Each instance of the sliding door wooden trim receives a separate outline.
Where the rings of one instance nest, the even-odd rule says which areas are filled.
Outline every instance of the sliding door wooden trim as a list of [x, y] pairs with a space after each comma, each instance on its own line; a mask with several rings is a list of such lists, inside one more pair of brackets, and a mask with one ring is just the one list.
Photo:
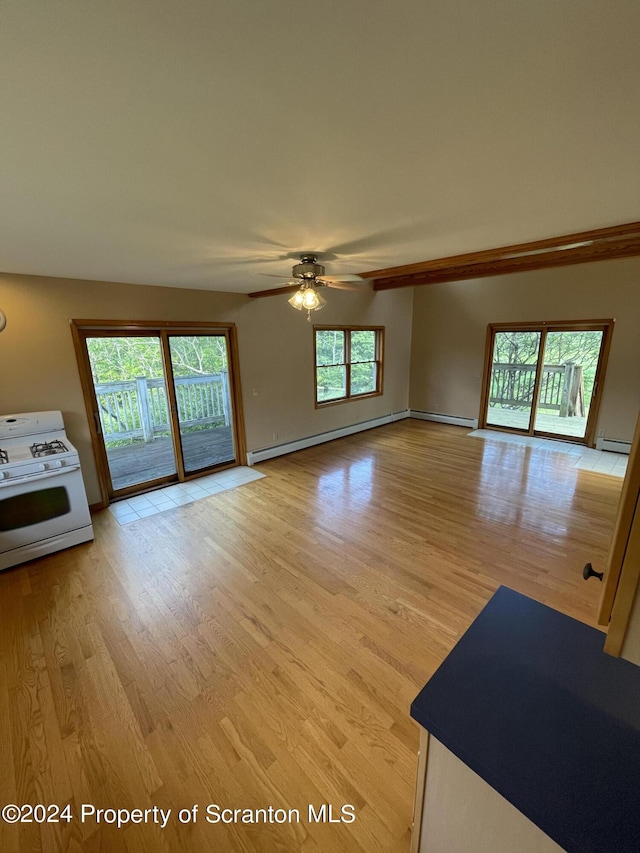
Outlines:
[[165, 328], [160, 332], [162, 343], [161, 351], [164, 371], [166, 379], [166, 387], [171, 428], [171, 436], [177, 470], [178, 481], [184, 481], [185, 473], [182, 442], [180, 436], [180, 426], [178, 416], [178, 407], [175, 383], [175, 378], [170, 356], [169, 333]]
[[85, 330], [76, 321], [70, 320], [70, 326], [79, 372], [80, 380], [94, 458], [96, 466], [100, 491], [102, 508], [109, 505], [112, 486], [111, 479], [106, 458], [104, 452], [104, 444], [100, 439], [101, 430], [95, 422], [94, 414], [97, 410], [97, 404], [86, 344], [86, 337]]
[[596, 433], [602, 398], [602, 394], [611, 345], [615, 320], [611, 319], [604, 322], [604, 331], [599, 360], [596, 370], [594, 382], [594, 390], [590, 407], [585, 442], [589, 447], [595, 446], [596, 440]]
[[184, 334], [191, 330], [198, 334], [211, 329], [213, 334], [217, 330], [229, 330], [236, 327], [234, 323], [222, 322], [213, 322], [196, 321], [192, 322], [180, 321], [139, 321], [123, 320], [73, 319], [69, 321], [72, 327], [75, 326], [80, 329], [85, 329], [96, 331], [112, 332], [116, 335], [126, 331], [177, 330], [180, 334]]
[[[637, 420], [625, 477], [621, 494], [605, 572], [603, 587], [599, 604], [598, 624], [607, 626], [612, 618], [612, 610], [617, 598], [617, 593], [634, 517], [637, 510], [640, 492], [640, 413]], [[627, 600], [625, 606], [630, 611], [632, 600]], [[619, 603], [617, 607], [621, 608], [623, 604]], [[626, 620], [623, 628], [626, 630]], [[635, 593], [635, 585], [632, 592]]]
[[97, 472], [101, 497], [101, 506], [106, 507], [116, 492], [119, 499], [142, 491], [140, 484], [114, 489], [101, 428], [95, 417], [98, 407], [87, 346], [87, 337], [114, 337], [151, 335], [158, 338], [161, 353], [170, 411], [171, 432], [177, 473], [146, 481], [146, 487], [156, 488], [169, 483], [194, 479], [202, 475], [208, 468], [189, 473], [185, 471], [180, 439], [176, 397], [169, 351], [169, 339], [170, 335], [181, 336], [220, 336], [225, 338], [228, 355], [229, 388], [232, 399], [232, 432], [236, 458], [231, 462], [214, 467], [216, 471], [242, 464], [246, 457], [246, 445], [236, 326], [232, 323], [71, 319], [70, 323]]
[[239, 363], [239, 351], [236, 324], [229, 324], [228, 330], [229, 362], [230, 381], [234, 403], [233, 409], [234, 417], [234, 428], [236, 447], [236, 458], [239, 464], [244, 464], [247, 458], [245, 424], [242, 402], [242, 390]]
[[539, 349], [534, 382], [534, 391], [529, 420], [528, 434], [532, 435], [537, 433], [535, 427], [539, 396], [538, 391], [541, 382], [544, 364], [544, 357], [548, 327], [543, 327], [540, 331]]
[[[480, 428], [488, 428], [498, 431], [566, 440], [591, 446], [595, 446], [595, 437], [602, 396], [602, 392], [615, 321], [612, 317], [605, 319], [544, 321], [536, 322], [493, 323], [488, 325], [485, 346], [484, 367], [481, 394], [480, 410], [478, 422]], [[544, 364], [545, 345], [548, 332], [570, 332], [601, 331], [602, 336], [584, 438], [574, 437], [535, 428], [538, 395]], [[540, 339], [536, 369], [535, 390], [532, 401], [528, 429], [505, 426], [488, 423], [492, 373], [492, 360], [496, 335], [501, 332], [525, 332], [530, 331], [540, 333]]]

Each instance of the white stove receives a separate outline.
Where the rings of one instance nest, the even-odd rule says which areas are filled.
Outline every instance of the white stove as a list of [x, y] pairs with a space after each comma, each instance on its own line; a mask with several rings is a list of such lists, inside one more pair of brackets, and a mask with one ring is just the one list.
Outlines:
[[0, 416], [0, 570], [94, 538], [78, 453], [66, 435], [61, 412], [54, 411]]

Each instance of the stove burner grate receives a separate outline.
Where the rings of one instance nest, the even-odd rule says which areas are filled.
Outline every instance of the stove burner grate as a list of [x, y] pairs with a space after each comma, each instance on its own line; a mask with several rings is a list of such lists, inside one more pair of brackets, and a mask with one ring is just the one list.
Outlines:
[[49, 442], [34, 443], [30, 448], [32, 456], [36, 458], [44, 456], [53, 455], [61, 453], [68, 452], [67, 447], [59, 440], [54, 440]]
[[8, 453], [0, 448], [0, 464], [8, 464], [9, 460]]

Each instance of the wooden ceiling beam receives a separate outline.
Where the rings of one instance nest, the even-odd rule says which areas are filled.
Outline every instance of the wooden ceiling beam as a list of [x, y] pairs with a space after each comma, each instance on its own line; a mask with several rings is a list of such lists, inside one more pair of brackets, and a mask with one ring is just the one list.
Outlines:
[[492, 249], [424, 261], [419, 263], [360, 273], [363, 278], [374, 279], [373, 290], [379, 290], [476, 278], [640, 255], [640, 221], [621, 225], [566, 235]]

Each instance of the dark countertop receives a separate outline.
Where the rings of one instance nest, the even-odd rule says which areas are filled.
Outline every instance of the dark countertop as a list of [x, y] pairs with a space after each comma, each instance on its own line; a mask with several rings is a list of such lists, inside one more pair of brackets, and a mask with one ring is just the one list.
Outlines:
[[640, 667], [603, 653], [604, 634], [509, 589], [501, 586], [412, 704], [411, 716], [565, 850], [598, 853], [638, 853], [640, 849]]

